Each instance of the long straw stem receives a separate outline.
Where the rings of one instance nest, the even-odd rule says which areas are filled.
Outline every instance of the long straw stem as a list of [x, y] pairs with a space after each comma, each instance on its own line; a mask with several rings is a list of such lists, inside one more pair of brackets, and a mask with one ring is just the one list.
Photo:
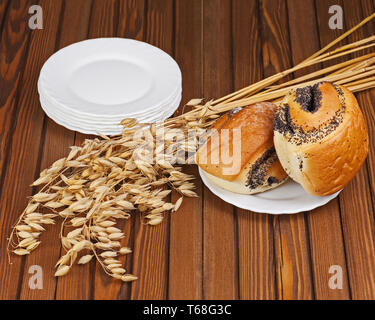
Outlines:
[[369, 16], [348, 31], [343, 34], [323, 48], [305, 60], [303, 61], [305, 62], [315, 58], [316, 57], [320, 56], [321, 54], [325, 52], [336, 44], [338, 43], [347, 37], [355, 31], [364, 25], [375, 17], [375, 12]]

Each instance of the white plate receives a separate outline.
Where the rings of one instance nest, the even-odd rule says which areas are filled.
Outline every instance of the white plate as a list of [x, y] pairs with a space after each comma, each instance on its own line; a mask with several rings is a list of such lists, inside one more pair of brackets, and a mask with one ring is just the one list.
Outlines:
[[146, 119], [160, 118], [160, 115], [168, 113], [173, 109], [174, 112], [178, 107], [181, 100], [181, 90], [178, 94], [173, 97], [173, 100], [169, 101], [166, 105], [161, 106], [156, 110], [141, 114], [125, 115], [119, 115], [118, 117], [111, 119], [107, 119], [99, 116], [99, 117], [93, 115], [89, 116], [84, 116], [68, 111], [62, 106], [57, 104], [52, 101], [45, 94], [40, 94], [41, 100], [44, 104], [48, 108], [55, 113], [60, 116], [60, 118], [68, 122], [71, 120], [89, 124], [93, 124], [108, 125], [118, 124], [121, 120], [127, 117], [133, 117], [139, 119]]
[[204, 183], [210, 191], [223, 200], [237, 207], [255, 212], [273, 214], [293, 214], [314, 209], [327, 203], [338, 195], [341, 190], [332, 195], [319, 197], [310, 195], [297, 183], [290, 179], [285, 183], [274, 189], [253, 195], [236, 194], [221, 188], [211, 182], [206, 176], [201, 168], [199, 168], [199, 173]]
[[171, 104], [182, 94], [182, 90], [181, 86], [166, 100], [161, 104], [155, 106], [146, 110], [141, 111], [136, 113], [127, 114], [127, 113], [122, 114], [118, 114], [114, 116], [108, 117], [104, 117], [101, 115], [91, 114], [87, 114], [83, 115], [79, 113], [72, 109], [70, 109], [65, 106], [58, 103], [57, 101], [50, 97], [44, 91], [38, 80], [38, 89], [39, 95], [43, 97], [44, 101], [48, 101], [49, 106], [50, 104], [55, 109], [57, 109], [68, 116], [72, 117], [75, 119], [81, 119], [84, 121], [91, 120], [95, 122], [99, 121], [102, 123], [112, 123], [123, 119], [127, 117], [132, 117], [136, 118], [141, 117], [151, 117], [155, 115], [159, 115], [161, 111], [171, 107]]
[[[121, 121], [113, 122], [112, 124], [92, 123], [86, 123], [80, 120], [66, 119], [66, 115], [61, 116], [60, 114], [56, 113], [56, 109], [55, 106], [51, 106], [48, 101], [45, 100], [43, 96], [40, 96], [40, 102], [43, 109], [47, 115], [49, 117], [57, 123], [71, 130], [81, 132], [87, 134], [92, 134], [96, 135], [98, 134], [113, 135], [120, 134], [122, 130], [122, 126], [117, 124]], [[137, 118], [141, 122], [157, 122], [162, 121], [170, 117], [175, 111], [178, 107], [182, 96], [178, 96], [172, 105], [172, 107], [162, 112], [156, 117], [146, 119], [144, 118]]]
[[163, 105], [181, 86], [181, 72], [176, 62], [167, 54], [161, 50], [148, 44], [134, 40], [119, 38], [100, 38], [79, 42], [61, 49], [47, 60], [42, 69], [39, 80], [43, 92], [53, 101], [71, 111], [84, 116], [93, 114], [105, 118], [117, 117], [119, 114], [128, 116], [134, 113], [144, 112], [157, 106]]
[[[106, 122], [100, 120], [84, 119], [80, 119], [74, 116], [65, 113], [60, 110], [54, 105], [47, 101], [44, 96], [40, 96], [40, 102], [43, 109], [48, 111], [54, 118], [58, 118], [66, 123], [70, 123], [78, 127], [83, 126], [89, 128], [95, 127], [100, 128], [106, 128], [117, 127], [123, 118], [111, 121], [111, 122], [107, 120]], [[141, 122], [153, 122], [157, 120], [164, 119], [168, 118], [171, 114], [173, 114], [178, 107], [181, 100], [181, 94], [173, 100], [167, 108], [167, 106], [154, 115], [138, 117], [134, 117]]]
[[62, 121], [58, 119], [53, 117], [47, 110], [44, 110], [48, 117], [52, 119], [58, 124], [67, 128], [73, 131], [77, 131], [86, 134], [90, 134], [97, 135], [102, 134], [110, 136], [111, 135], [115, 135], [119, 133], [118, 130], [114, 129], [110, 129], [106, 130], [102, 129], [98, 130], [90, 130], [80, 127], [81, 128], [75, 127], [73, 125], [65, 123]]

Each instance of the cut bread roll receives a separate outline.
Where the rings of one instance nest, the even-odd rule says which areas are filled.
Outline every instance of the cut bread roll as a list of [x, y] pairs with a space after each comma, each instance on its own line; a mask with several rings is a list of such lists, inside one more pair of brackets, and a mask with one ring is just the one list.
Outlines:
[[274, 129], [274, 143], [277, 154], [284, 169], [292, 179], [301, 184], [308, 193], [321, 196], [333, 194], [341, 189], [351, 180], [361, 167], [368, 153], [368, 134], [364, 118], [354, 95], [345, 87], [326, 82], [321, 82], [316, 85], [292, 90], [285, 98], [275, 114]]
[[288, 178], [278, 159], [273, 144], [273, 122], [276, 106], [271, 103], [258, 103], [253, 105], [246, 107], [237, 112], [231, 111], [220, 118], [212, 127], [207, 140], [196, 153], [196, 162], [204, 172], [207, 177], [217, 185], [232, 192], [244, 194], [252, 194], [262, 192], [274, 188], [284, 182]]

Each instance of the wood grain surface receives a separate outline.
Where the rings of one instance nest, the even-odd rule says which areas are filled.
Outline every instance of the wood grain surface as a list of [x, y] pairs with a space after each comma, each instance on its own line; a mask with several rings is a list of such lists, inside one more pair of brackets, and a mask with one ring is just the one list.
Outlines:
[[[303, 60], [375, 11], [375, 0], [40, 0], [0, 0], [0, 299], [375, 299], [375, 232], [374, 227], [375, 145], [375, 90], [359, 93], [357, 97], [366, 119], [370, 138], [370, 153], [362, 169], [338, 197], [323, 207], [299, 214], [276, 216], [239, 209], [217, 198], [201, 183], [196, 166], [185, 166], [184, 171], [196, 176], [198, 198], [185, 199], [179, 211], [170, 215], [162, 224], [154, 227], [146, 226], [136, 214], [123, 224], [125, 236], [123, 244], [133, 248], [133, 254], [124, 257], [125, 268], [139, 277], [134, 283], [124, 283], [108, 278], [95, 261], [83, 266], [74, 266], [68, 275], [57, 279], [54, 275], [54, 266], [62, 251], [58, 238], [59, 225], [50, 227], [42, 236], [42, 245], [32, 255], [25, 257], [12, 256], [9, 264], [7, 252], [7, 238], [18, 216], [35, 190], [29, 186], [41, 170], [68, 153], [70, 145], [79, 145], [89, 136], [68, 130], [49, 119], [40, 107], [37, 82], [41, 66], [57, 50], [78, 41], [101, 37], [120, 37], [141, 40], [161, 48], [178, 61], [183, 77], [183, 92], [182, 103], [176, 114], [182, 113], [182, 105], [192, 98], [217, 98], [285, 69]], [[344, 13], [344, 30], [331, 30], [327, 24], [331, 14], [327, 11], [331, 5], [341, 5]], [[29, 7], [36, 4], [43, 8], [43, 29], [33, 31], [28, 27]], [[31, 268], [34, 264], [43, 268], [43, 289], [30, 289]], [[374, 20], [348, 38], [352, 41], [374, 34], [375, 24]], [[328, 283], [337, 267], [342, 273], [342, 289], [331, 289]], [[178, 194], [172, 192], [171, 199], [176, 202]]]
[[[170, 221], [169, 254], [168, 299], [203, 299], [203, 269], [202, 271], [203, 253], [203, 206], [202, 198], [203, 194], [202, 183], [199, 178], [194, 181], [196, 183], [198, 198], [193, 198], [183, 202], [179, 212], [172, 214]], [[202, 72], [203, 64], [202, 53], [203, 29], [202, 16], [203, 12], [202, 7], [202, 2], [198, 0], [190, 1], [177, 1], [175, 7], [175, 31], [174, 54], [175, 58], [181, 69], [183, 76], [183, 95], [182, 106], [188, 102], [191, 97], [203, 97], [203, 89], [201, 85], [196, 85], [202, 83]], [[198, 176], [198, 171], [196, 166], [185, 166], [184, 172]], [[172, 200], [176, 201], [180, 196], [176, 193], [172, 193]], [[178, 108], [177, 113], [182, 113], [182, 108]]]

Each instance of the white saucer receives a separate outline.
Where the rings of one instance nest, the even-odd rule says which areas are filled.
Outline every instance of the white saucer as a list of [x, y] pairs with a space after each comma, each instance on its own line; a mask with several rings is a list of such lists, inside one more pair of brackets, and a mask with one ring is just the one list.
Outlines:
[[341, 190], [332, 195], [319, 197], [310, 195], [297, 183], [290, 179], [288, 181], [276, 188], [262, 193], [251, 195], [236, 194], [221, 188], [211, 182], [206, 176], [203, 171], [199, 167], [199, 173], [203, 182], [211, 192], [223, 200], [235, 206], [243, 209], [261, 213], [276, 214], [293, 214], [310, 210], [324, 205], [337, 196]]

